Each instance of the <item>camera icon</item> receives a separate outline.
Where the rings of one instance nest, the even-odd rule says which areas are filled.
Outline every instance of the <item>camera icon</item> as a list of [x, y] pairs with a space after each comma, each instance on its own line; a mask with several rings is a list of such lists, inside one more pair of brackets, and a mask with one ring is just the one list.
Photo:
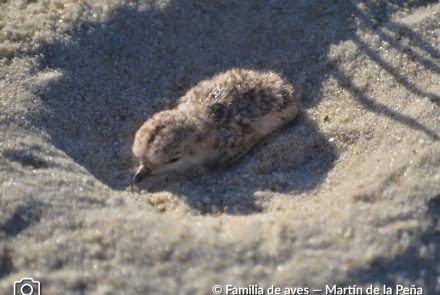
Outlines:
[[40, 282], [35, 280], [31, 278], [22, 278], [21, 280], [17, 281], [14, 282], [14, 295], [40, 295]]

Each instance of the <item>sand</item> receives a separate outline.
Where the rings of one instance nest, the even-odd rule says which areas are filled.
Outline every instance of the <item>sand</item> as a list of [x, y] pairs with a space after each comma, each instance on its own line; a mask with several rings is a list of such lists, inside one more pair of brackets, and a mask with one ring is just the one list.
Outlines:
[[[260, 1], [193, 0], [141, 1], [40, 0], [36, 1], [2, 0], [0, 8], [0, 294], [11, 294], [14, 281], [27, 276], [40, 281], [43, 294], [210, 294], [214, 284], [239, 286], [324, 288], [328, 286], [415, 285], [428, 294], [440, 294], [440, 38], [440, 4], [435, 1]], [[301, 98], [302, 112], [296, 120], [262, 142], [235, 166], [218, 172], [201, 169], [147, 178], [138, 188], [128, 188], [136, 166], [130, 151], [135, 131], [152, 114], [168, 107], [199, 81], [233, 67], [277, 71], [293, 84]]]

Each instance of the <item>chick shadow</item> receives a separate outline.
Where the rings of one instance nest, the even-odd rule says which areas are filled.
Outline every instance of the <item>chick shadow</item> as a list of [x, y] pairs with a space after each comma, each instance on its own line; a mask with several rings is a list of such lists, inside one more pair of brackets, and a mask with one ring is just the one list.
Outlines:
[[336, 150], [334, 145], [320, 132], [316, 123], [304, 114], [300, 114], [295, 120], [283, 128], [262, 140], [241, 160], [229, 167], [220, 169], [199, 167], [181, 172], [146, 176], [137, 186], [137, 189], [147, 191], [151, 193], [169, 191], [183, 199], [193, 209], [202, 214], [220, 214], [245, 215], [274, 210], [274, 208], [270, 208], [270, 201], [276, 193], [286, 193], [295, 194], [308, 191], [320, 184], [332, 166], [336, 158]]
[[[229, 5], [214, 1], [174, 0], [163, 6], [124, 5], [114, 11], [104, 20], [79, 24], [69, 33], [70, 37], [46, 46], [42, 53], [40, 74], [44, 77], [55, 77], [37, 89], [47, 112], [35, 119], [35, 123], [50, 134], [51, 142], [103, 183], [116, 190], [126, 190], [135, 168], [131, 153], [131, 145], [136, 129], [154, 113], [171, 105], [187, 90], [200, 81], [219, 72], [235, 67], [278, 71], [294, 85], [305, 109], [315, 106], [322, 100], [321, 84], [333, 75], [343, 87], [348, 89], [366, 110], [388, 117], [418, 132], [437, 138], [436, 132], [418, 121], [386, 106], [365, 95], [336, 64], [327, 61], [327, 54], [331, 45], [347, 40], [354, 40], [359, 44], [359, 48], [381, 67], [392, 73], [396, 80], [413, 93], [430, 97], [432, 101], [438, 101], [435, 94], [423, 93], [421, 89], [398, 76], [399, 70], [394, 68], [357, 36], [358, 23], [364, 18], [365, 30], [379, 28], [395, 10], [403, 6], [417, 7], [435, 1], [394, 1], [373, 3], [369, 1], [332, 1], [323, 6], [319, 0], [266, 3], [262, 1], [243, 2]], [[280, 137], [293, 140], [283, 151], [271, 148], [269, 141], [262, 142], [255, 149], [256, 156], [263, 157], [267, 150], [277, 150], [271, 154], [272, 161], [265, 159], [259, 168], [250, 163], [252, 154], [227, 173], [215, 171], [193, 175], [159, 177], [144, 186], [150, 190], [170, 190], [189, 200], [189, 204], [202, 212], [209, 212], [208, 205], [200, 204], [199, 196], [207, 195], [211, 208], [224, 208], [235, 203], [242, 204], [234, 212], [245, 214], [261, 210], [254, 197], [255, 191], [306, 191], [320, 184], [331, 168], [336, 151], [311, 120], [303, 115], [282, 131]], [[438, 51], [413, 30], [390, 25], [389, 30], [398, 30], [402, 36], [432, 56], [438, 56]], [[415, 60], [428, 65], [421, 56], [415, 55]], [[366, 9], [361, 11], [357, 8], [359, 3], [365, 3]], [[235, 176], [236, 186], [227, 176], [231, 173]], [[438, 74], [438, 69], [433, 62], [430, 69]], [[277, 143], [276, 134], [270, 140]], [[275, 178], [279, 179], [278, 184], [272, 182]], [[296, 157], [298, 162], [289, 162]]]

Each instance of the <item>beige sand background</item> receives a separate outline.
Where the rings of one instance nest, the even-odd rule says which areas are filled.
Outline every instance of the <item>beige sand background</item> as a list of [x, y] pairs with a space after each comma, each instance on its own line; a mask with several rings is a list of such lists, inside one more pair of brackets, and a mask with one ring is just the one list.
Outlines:
[[[2, 0], [0, 8], [0, 294], [11, 294], [14, 280], [29, 276], [41, 281], [44, 294], [210, 294], [213, 283], [246, 286], [250, 284], [321, 288], [326, 285], [413, 284], [423, 287], [426, 294], [440, 294], [440, 4], [435, 1], [386, 1], [310, 0], [286, 1], [166, 0], [162, 1]], [[262, 142], [238, 164], [225, 171], [194, 170], [181, 174], [149, 177], [135, 191], [127, 188], [135, 166], [130, 150], [135, 130], [152, 114], [168, 106], [199, 81], [231, 67], [271, 69], [284, 75], [297, 89], [304, 107], [301, 115], [287, 127]]]

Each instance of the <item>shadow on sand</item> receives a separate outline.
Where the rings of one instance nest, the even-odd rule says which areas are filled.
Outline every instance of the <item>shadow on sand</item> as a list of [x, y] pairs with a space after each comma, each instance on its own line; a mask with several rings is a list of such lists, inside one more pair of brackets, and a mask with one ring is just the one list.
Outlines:
[[[305, 109], [320, 103], [322, 81], [333, 75], [343, 87], [347, 88], [366, 110], [380, 114], [434, 138], [439, 138], [435, 132], [415, 119], [395, 111], [365, 95], [336, 64], [326, 61], [330, 46], [345, 40], [353, 40], [363, 53], [393, 76], [397, 81], [414, 94], [428, 97], [438, 105], [439, 98], [436, 94], [426, 93], [404, 77], [356, 34], [357, 29], [371, 30], [400, 51], [408, 51], [407, 46], [376, 29], [386, 22], [393, 11], [403, 6], [419, 6], [435, 1], [390, 1], [373, 3], [368, 1], [331, 1], [324, 5], [319, 1], [272, 2], [268, 5], [265, 1], [239, 2], [227, 6], [215, 1], [173, 1], [165, 7], [144, 7], [127, 5], [115, 10], [107, 19], [80, 25], [73, 30], [70, 40], [57, 43], [45, 48], [41, 68], [60, 71], [63, 76], [40, 93], [48, 112], [36, 122], [50, 134], [53, 144], [64, 151], [98, 179], [114, 189], [126, 189], [136, 164], [132, 161], [130, 148], [135, 131], [149, 116], [171, 104], [181, 95], [199, 81], [221, 71], [236, 67], [279, 71], [297, 88]], [[170, 190], [185, 198], [191, 206], [203, 213], [210, 212], [210, 206], [236, 208], [231, 214], [249, 214], [261, 210], [254, 200], [254, 191], [306, 191], [316, 187], [325, 177], [335, 161], [335, 149], [324, 137], [314, 123], [303, 114], [289, 126], [270, 137], [270, 141], [277, 141], [277, 136], [289, 137], [291, 144], [279, 150], [279, 154], [259, 172], [251, 163], [253, 152], [227, 173], [213, 171], [206, 175], [200, 174], [161, 176], [142, 184], [150, 191]], [[440, 52], [410, 28], [402, 25], [387, 23], [387, 28], [435, 58], [440, 57]], [[412, 52], [415, 61], [440, 74], [439, 66]], [[269, 144], [266, 140], [256, 147], [257, 154]], [[299, 156], [299, 160], [285, 163], [285, 159]], [[207, 195], [210, 199], [209, 207], [201, 201]], [[360, 10], [358, 4], [363, 4], [365, 8]], [[235, 206], [239, 197], [241, 206]]]
[[[431, 262], [440, 260], [440, 194], [430, 200], [427, 204], [426, 211], [429, 222], [428, 228], [422, 232], [411, 233], [414, 237], [413, 242], [403, 253], [389, 260], [386, 253], [380, 258], [368, 265], [368, 268], [363, 268], [356, 271], [352, 271], [347, 282], [351, 282], [355, 281], [357, 285], [366, 284], [374, 284], [382, 288], [385, 285], [391, 287], [395, 290], [397, 284], [403, 285], [408, 288], [412, 285], [418, 287], [422, 284], [424, 285], [423, 294], [439, 294], [438, 274], [440, 273], [440, 268], [438, 264]], [[350, 283], [345, 283], [341, 282], [339, 286], [350, 285]], [[421, 255], [421, 249], [426, 252]]]

